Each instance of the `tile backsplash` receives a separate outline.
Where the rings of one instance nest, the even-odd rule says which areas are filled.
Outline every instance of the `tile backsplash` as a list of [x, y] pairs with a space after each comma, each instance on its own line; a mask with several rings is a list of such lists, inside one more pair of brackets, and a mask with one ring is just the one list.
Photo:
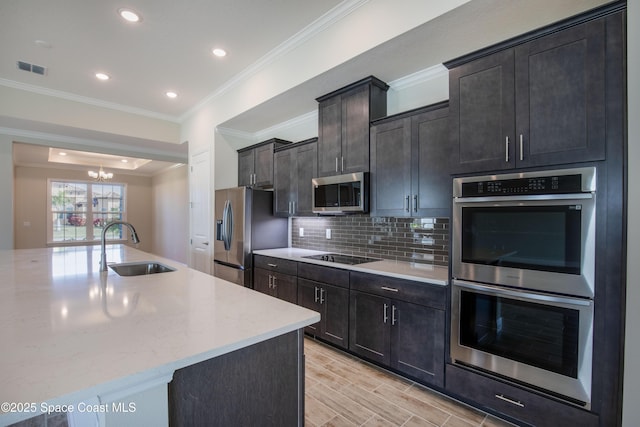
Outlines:
[[[371, 217], [363, 215], [349, 215], [330, 217], [306, 217], [292, 218], [292, 247], [297, 248], [310, 249], [386, 259], [447, 266], [449, 254], [449, 218], [415, 218]], [[327, 240], [327, 229], [331, 230], [331, 238]], [[303, 236], [298, 232], [303, 228]]]

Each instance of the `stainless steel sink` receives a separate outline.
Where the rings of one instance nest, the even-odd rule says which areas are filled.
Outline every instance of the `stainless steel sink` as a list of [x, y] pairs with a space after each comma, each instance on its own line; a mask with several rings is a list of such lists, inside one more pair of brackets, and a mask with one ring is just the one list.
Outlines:
[[120, 276], [133, 276], [153, 274], [175, 271], [176, 269], [160, 263], [152, 261], [143, 261], [139, 262], [135, 262], [114, 264], [107, 265]]

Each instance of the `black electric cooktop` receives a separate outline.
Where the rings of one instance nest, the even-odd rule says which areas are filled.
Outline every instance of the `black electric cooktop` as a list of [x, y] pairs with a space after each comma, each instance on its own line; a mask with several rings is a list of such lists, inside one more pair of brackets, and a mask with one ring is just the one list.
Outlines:
[[313, 259], [318, 260], [337, 263], [344, 264], [353, 265], [375, 261], [379, 261], [380, 259], [341, 254], [329, 253], [330, 254], [325, 254], [305, 256], [303, 258]]

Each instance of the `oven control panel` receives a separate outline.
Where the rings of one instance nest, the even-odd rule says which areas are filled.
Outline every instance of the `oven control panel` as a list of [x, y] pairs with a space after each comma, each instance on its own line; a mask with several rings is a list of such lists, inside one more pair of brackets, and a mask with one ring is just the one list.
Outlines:
[[572, 175], [542, 176], [505, 179], [496, 179], [471, 182], [464, 182], [462, 185], [462, 197], [470, 197], [510, 195], [518, 195], [557, 194], [579, 193], [582, 192], [581, 185], [582, 177], [579, 173]]

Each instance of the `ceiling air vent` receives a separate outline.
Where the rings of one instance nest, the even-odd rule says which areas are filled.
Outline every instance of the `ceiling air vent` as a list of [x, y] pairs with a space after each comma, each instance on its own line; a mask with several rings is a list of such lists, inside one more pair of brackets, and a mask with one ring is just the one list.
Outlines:
[[30, 72], [41, 75], [45, 75], [47, 70], [47, 68], [45, 67], [33, 64], [23, 61], [17, 61], [17, 65], [18, 69], [25, 71]]

